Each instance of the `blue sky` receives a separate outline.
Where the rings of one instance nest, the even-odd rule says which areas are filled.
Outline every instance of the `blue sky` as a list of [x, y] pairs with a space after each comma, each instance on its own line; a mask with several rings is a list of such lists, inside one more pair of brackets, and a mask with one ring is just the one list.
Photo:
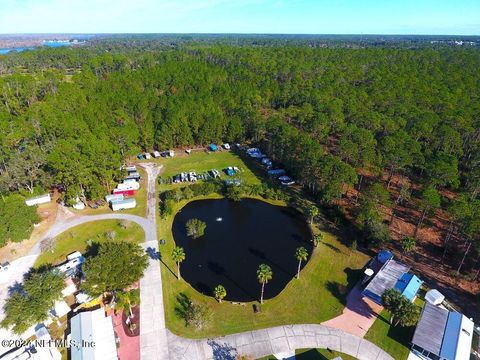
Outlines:
[[195, 0], [0, 0], [0, 33], [151, 33], [298, 33], [321, 34], [427, 34], [480, 35], [480, 0]]

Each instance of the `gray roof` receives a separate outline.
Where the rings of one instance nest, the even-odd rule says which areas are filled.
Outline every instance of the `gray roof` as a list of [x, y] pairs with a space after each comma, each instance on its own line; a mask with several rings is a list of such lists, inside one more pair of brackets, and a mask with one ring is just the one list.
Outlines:
[[439, 355], [441, 349], [444, 332], [448, 317], [449, 311], [426, 302], [419, 321], [416, 328], [412, 342], [414, 344], [434, 354]]
[[394, 287], [398, 280], [403, 274], [408, 272], [410, 268], [404, 264], [391, 259], [385, 263], [385, 264], [378, 272], [370, 282], [365, 289], [365, 291], [376, 295], [380, 298], [386, 290], [394, 288]]

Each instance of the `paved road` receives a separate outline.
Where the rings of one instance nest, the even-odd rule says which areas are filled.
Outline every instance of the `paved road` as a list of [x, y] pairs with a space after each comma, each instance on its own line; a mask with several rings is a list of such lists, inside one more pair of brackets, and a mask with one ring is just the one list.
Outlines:
[[145, 250], [151, 255], [149, 266], [146, 270], [143, 277], [140, 282], [140, 294], [141, 298], [140, 315], [140, 351], [142, 360], [157, 359], [161, 360], [165, 359], [169, 359], [169, 351], [164, 311], [162, 283], [160, 264], [160, 255], [158, 247], [156, 216], [157, 203], [156, 190], [156, 179], [161, 169], [153, 164], [149, 163], [142, 164], [148, 174], [147, 191], [147, 226], [149, 234], [146, 238], [144, 245]]
[[236, 360], [238, 355], [248, 355], [258, 358], [272, 354], [291, 353], [296, 349], [325, 348], [347, 354], [361, 360], [393, 360], [393, 358], [384, 351], [370, 342], [359, 337], [340, 330], [317, 324], [304, 324], [300, 325], [288, 325], [230, 335], [219, 338], [195, 340], [187, 339], [177, 336], [168, 331], [168, 336], [170, 351], [170, 360]]

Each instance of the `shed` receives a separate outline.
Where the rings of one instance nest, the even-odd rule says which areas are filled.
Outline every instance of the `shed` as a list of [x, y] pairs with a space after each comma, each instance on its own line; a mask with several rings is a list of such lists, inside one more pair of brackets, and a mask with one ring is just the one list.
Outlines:
[[32, 206], [50, 202], [51, 201], [51, 197], [49, 193], [47, 193], [42, 195], [29, 198], [25, 200], [25, 204], [28, 206]]
[[[70, 325], [71, 331], [70, 338], [75, 345], [70, 348], [71, 356], [71, 360], [117, 360], [118, 358], [115, 335], [113, 328], [112, 317], [106, 317], [103, 308], [92, 311], [79, 313], [70, 320]], [[85, 342], [92, 342], [96, 346], [81, 346]]]
[[445, 297], [445, 296], [435, 289], [431, 289], [426, 293], [425, 298], [426, 301], [434, 305], [439, 305], [444, 301]]
[[125, 199], [121, 201], [112, 202], [111, 205], [112, 210], [115, 211], [127, 209], [131, 209], [136, 207], [136, 200], [133, 198], [128, 198], [130, 199]]

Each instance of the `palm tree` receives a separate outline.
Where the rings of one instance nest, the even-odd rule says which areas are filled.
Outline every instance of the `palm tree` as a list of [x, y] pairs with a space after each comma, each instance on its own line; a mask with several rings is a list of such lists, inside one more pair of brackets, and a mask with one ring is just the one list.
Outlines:
[[308, 208], [308, 214], [310, 218], [310, 224], [313, 224], [314, 218], [319, 215], [319, 211], [317, 207], [314, 205], [310, 205]]
[[315, 248], [316, 247], [317, 247], [319, 243], [323, 241], [323, 237], [324, 239], [323, 233], [320, 232], [320, 233], [315, 234], [313, 237], [312, 242]]
[[140, 303], [140, 293], [139, 289], [133, 289], [129, 291], [122, 291], [116, 293], [116, 306], [115, 304], [116, 309], [123, 310], [127, 317], [129, 319], [134, 317], [132, 310], [134, 307]]
[[262, 284], [261, 293], [260, 303], [263, 304], [264, 287], [267, 282], [272, 279], [273, 274], [272, 270], [269, 266], [265, 264], [261, 264], [258, 269], [257, 272], [257, 277], [260, 283]]
[[180, 263], [184, 261], [185, 259], [185, 253], [182, 247], [180, 247], [176, 246], [173, 250], [172, 253], [172, 260], [176, 262], [177, 266], [177, 279], [180, 280]]
[[298, 261], [299, 261], [298, 265], [297, 274], [297, 280], [299, 277], [301, 266], [302, 261], [306, 261], [308, 257], [308, 252], [304, 247], [300, 247], [296, 249], [295, 256]]
[[221, 303], [223, 298], [227, 295], [226, 289], [222, 285], [218, 285], [214, 290], [214, 295], [217, 300]]

